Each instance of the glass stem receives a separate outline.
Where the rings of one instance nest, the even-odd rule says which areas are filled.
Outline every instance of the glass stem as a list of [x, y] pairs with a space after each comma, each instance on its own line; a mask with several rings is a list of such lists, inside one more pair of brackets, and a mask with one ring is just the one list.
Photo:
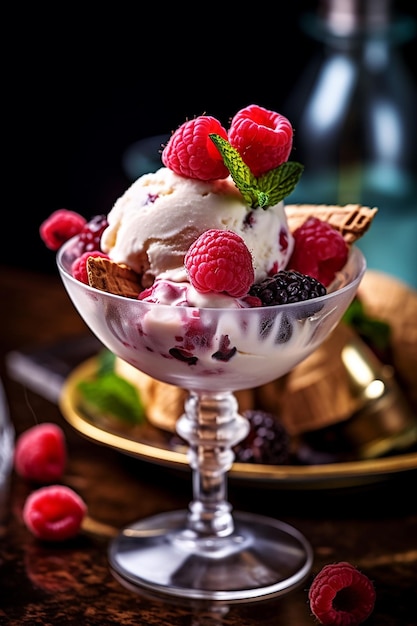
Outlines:
[[246, 437], [249, 430], [249, 421], [238, 414], [238, 403], [233, 393], [190, 392], [185, 404], [185, 414], [177, 421], [177, 433], [189, 443], [188, 455], [193, 474], [193, 499], [189, 506], [188, 529], [200, 536], [229, 536], [235, 529], [231, 512], [232, 508], [227, 499], [227, 473], [231, 467], [234, 459], [233, 446]]

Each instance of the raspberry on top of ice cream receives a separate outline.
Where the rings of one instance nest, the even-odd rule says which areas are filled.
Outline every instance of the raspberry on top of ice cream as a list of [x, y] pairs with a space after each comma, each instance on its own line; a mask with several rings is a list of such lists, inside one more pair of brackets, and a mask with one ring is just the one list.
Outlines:
[[184, 265], [185, 255], [195, 240], [206, 231], [213, 229], [233, 231], [242, 237], [252, 256], [255, 281], [259, 281], [285, 268], [293, 250], [293, 239], [288, 227], [283, 200], [294, 188], [302, 172], [302, 165], [287, 160], [292, 147], [293, 132], [290, 122], [283, 116], [254, 104], [236, 113], [227, 132], [214, 117], [203, 115], [182, 124], [172, 135], [162, 152], [162, 166], [158, 171], [141, 176], [117, 201], [108, 215], [108, 223], [101, 240], [102, 250], [118, 263], [124, 263], [141, 275], [143, 288], [150, 287], [157, 278], [180, 282], [188, 280]]
[[[292, 148], [293, 138], [293, 129], [288, 119], [282, 115], [253, 104], [241, 110], [233, 117], [228, 132], [223, 128], [218, 120], [210, 116], [203, 115], [182, 124], [172, 135], [162, 154], [162, 163], [179, 175], [200, 180], [212, 180], [225, 178], [231, 173], [240, 189], [237, 167], [241, 167], [241, 172], [253, 186], [260, 185], [251, 179], [262, 176], [278, 167], [288, 160]], [[229, 159], [225, 160], [223, 151], [219, 149], [219, 140], [221, 144], [228, 143], [234, 150], [229, 149]], [[296, 184], [303, 168], [298, 164], [293, 164], [296, 178], [292, 184]]]

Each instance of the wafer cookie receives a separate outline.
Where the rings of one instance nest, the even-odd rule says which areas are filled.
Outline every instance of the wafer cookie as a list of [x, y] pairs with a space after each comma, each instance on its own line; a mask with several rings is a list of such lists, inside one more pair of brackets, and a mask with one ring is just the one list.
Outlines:
[[289, 228], [293, 232], [305, 222], [310, 217], [316, 217], [328, 223], [341, 233], [347, 244], [351, 245], [363, 235], [369, 228], [373, 219], [379, 209], [355, 204], [350, 204], [342, 206], [332, 205], [319, 205], [296, 204], [285, 206]]
[[89, 257], [87, 261], [87, 270], [89, 285], [98, 289], [104, 291], [117, 295], [133, 298], [137, 298], [141, 288], [140, 279], [139, 275], [127, 266], [123, 264], [119, 264], [105, 257]]

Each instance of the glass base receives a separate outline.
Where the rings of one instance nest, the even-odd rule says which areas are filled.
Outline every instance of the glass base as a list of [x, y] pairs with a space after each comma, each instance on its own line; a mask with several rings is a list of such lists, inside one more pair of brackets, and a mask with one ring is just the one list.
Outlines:
[[312, 548], [302, 534], [287, 524], [274, 519], [249, 513], [234, 512], [234, 532], [228, 536], [202, 536], [187, 528], [188, 512], [184, 510], [165, 513], [145, 519], [125, 528], [111, 543], [109, 549], [109, 560], [114, 571], [126, 581], [153, 591], [178, 597], [204, 600], [241, 601], [255, 600], [286, 593], [303, 582], [311, 570], [313, 559]]

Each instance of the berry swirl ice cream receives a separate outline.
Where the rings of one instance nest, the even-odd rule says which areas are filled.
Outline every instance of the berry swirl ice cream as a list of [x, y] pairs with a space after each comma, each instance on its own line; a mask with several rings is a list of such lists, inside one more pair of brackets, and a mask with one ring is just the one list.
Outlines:
[[208, 182], [181, 176], [163, 166], [157, 172], [143, 175], [118, 199], [108, 215], [109, 227], [104, 231], [101, 243], [102, 250], [116, 262], [125, 264], [142, 276], [142, 286], [149, 287], [157, 277], [182, 282], [187, 279], [184, 264], [184, 258], [191, 244], [205, 231], [212, 229], [231, 230], [242, 237], [252, 255], [256, 282], [285, 267], [293, 249], [293, 240], [288, 228], [283, 201], [265, 210], [249, 208], [230, 176]]

